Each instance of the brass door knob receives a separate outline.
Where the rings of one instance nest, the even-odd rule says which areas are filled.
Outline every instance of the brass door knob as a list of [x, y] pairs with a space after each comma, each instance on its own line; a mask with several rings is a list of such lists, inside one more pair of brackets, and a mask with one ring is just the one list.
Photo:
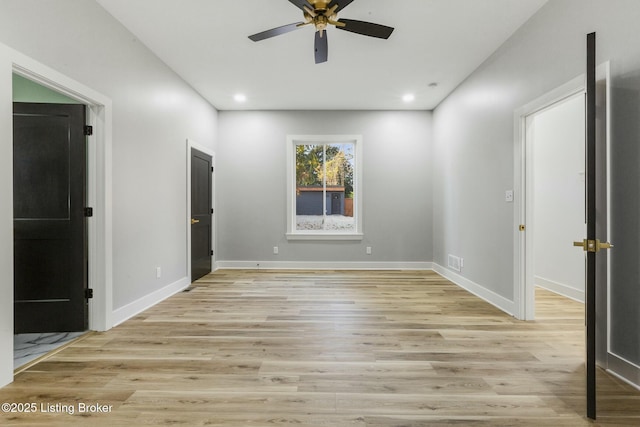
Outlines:
[[600, 242], [599, 245], [600, 249], [610, 249], [614, 247], [614, 245], [610, 243], [606, 242]]
[[597, 239], [593, 240], [584, 239], [583, 241], [573, 242], [573, 246], [579, 247], [583, 248], [585, 252], [598, 252], [603, 249], [610, 249], [614, 247], [613, 244], [606, 242], [601, 242]]
[[191, 225], [192, 225], [196, 224], [200, 222], [200, 220], [194, 219], [192, 217], [191, 221]]

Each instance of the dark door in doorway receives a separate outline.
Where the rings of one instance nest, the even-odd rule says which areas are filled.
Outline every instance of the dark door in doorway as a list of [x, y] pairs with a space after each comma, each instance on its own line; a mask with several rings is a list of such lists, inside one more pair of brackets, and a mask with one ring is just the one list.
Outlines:
[[191, 280], [195, 281], [212, 271], [212, 156], [191, 147]]
[[597, 385], [596, 381], [597, 363], [597, 349], [603, 346], [597, 342], [598, 328], [605, 321], [606, 315], [600, 311], [607, 309], [597, 298], [607, 298], [608, 287], [607, 278], [607, 253], [601, 249], [609, 249], [614, 246], [606, 242], [608, 225], [606, 197], [607, 182], [606, 167], [607, 162], [606, 133], [606, 114], [607, 108], [604, 93], [599, 94], [596, 72], [596, 33], [589, 33], [587, 37], [586, 107], [586, 239], [575, 244], [582, 247], [586, 253], [585, 307], [586, 315], [586, 378], [587, 394], [586, 398], [587, 416], [592, 419], [596, 419]]
[[85, 208], [86, 170], [85, 105], [14, 103], [13, 123], [14, 235], [14, 333], [85, 331], [88, 326], [88, 306], [85, 294], [87, 287], [87, 249]]
[[341, 199], [340, 194], [333, 193], [331, 199], [331, 214], [338, 215], [336, 214], [341, 214]]

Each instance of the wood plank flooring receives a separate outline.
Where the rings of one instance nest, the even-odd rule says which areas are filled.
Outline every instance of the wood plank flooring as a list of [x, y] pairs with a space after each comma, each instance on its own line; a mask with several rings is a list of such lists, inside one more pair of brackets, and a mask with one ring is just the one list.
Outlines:
[[[195, 283], [188, 292], [180, 293], [106, 333], [95, 333], [17, 375], [14, 383], [0, 390], [0, 403], [36, 403], [36, 413], [0, 413], [0, 424], [41, 426], [76, 425], [109, 426], [168, 425], [203, 426], [417, 427], [422, 426], [529, 426], [640, 425], [640, 392], [603, 372], [599, 372], [599, 421], [593, 424], [582, 417], [585, 411], [583, 305], [540, 290], [537, 295], [538, 321], [520, 322], [431, 272], [409, 271], [218, 271]], [[81, 403], [106, 405], [107, 413], [77, 413]]]

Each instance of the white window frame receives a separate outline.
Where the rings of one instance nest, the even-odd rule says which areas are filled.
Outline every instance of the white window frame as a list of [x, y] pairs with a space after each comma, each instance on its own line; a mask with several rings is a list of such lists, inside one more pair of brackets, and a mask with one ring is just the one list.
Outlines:
[[[291, 240], [363, 240], [362, 215], [363, 211], [362, 196], [362, 135], [288, 135], [286, 147], [287, 185], [287, 228], [286, 239]], [[354, 207], [355, 231], [347, 231], [343, 232], [337, 231], [313, 230], [296, 230], [296, 145], [340, 144], [338, 143], [349, 143], [354, 144], [354, 162], [355, 166], [353, 187], [354, 191]]]

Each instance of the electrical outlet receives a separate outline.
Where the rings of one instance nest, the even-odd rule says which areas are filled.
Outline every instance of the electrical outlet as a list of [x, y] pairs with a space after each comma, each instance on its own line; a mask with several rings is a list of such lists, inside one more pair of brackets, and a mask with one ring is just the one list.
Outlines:
[[372, 247], [368, 247], [370, 246], [366, 247], [366, 253], [367, 255], [371, 255], [372, 253]]
[[161, 267], [156, 267], [156, 277], [157, 279], [161, 278]]
[[453, 270], [460, 272], [461, 270], [462, 265], [461, 259], [460, 257], [449, 254], [448, 257], [448, 267]]
[[505, 192], [505, 202], [513, 202], [514, 200], [514, 191], [512, 190], [508, 190], [506, 191]]
[[278, 246], [274, 246], [273, 249], [273, 254], [279, 254], [279, 250]]

